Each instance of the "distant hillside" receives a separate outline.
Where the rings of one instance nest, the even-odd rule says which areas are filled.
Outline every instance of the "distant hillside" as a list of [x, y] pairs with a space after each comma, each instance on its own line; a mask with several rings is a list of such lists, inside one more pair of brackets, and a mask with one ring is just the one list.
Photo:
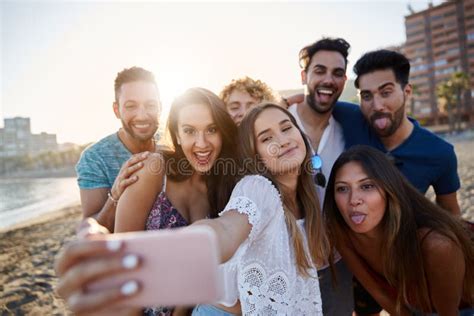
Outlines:
[[[347, 80], [345, 88], [340, 98], [341, 101], [346, 101], [356, 103], [358, 103], [357, 90], [354, 86], [354, 80]], [[293, 89], [283, 90], [277, 91], [280, 95], [285, 97], [297, 94], [299, 94], [303, 93], [303, 88], [299, 88], [297, 89]]]

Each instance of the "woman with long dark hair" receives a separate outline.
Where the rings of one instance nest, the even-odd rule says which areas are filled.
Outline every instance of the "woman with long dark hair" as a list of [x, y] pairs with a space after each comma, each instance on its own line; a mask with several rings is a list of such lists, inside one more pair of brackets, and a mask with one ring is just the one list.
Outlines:
[[222, 101], [211, 91], [201, 88], [191, 88], [173, 101], [169, 114], [167, 127], [172, 144], [172, 149], [162, 149], [160, 153], [153, 155], [145, 161], [145, 165], [137, 174], [139, 181], [124, 192], [118, 203], [114, 232], [163, 229], [184, 226], [200, 219], [217, 216], [217, 212], [225, 207], [236, 181], [235, 176], [237, 165], [237, 127], [223, 108]]
[[325, 216], [331, 240], [335, 245], [354, 274], [362, 284], [385, 310], [394, 315], [408, 315], [412, 313], [436, 313], [440, 315], [458, 315], [459, 311], [472, 315], [474, 300], [474, 247], [469, 232], [459, 220], [427, 199], [414, 188], [392, 164], [384, 154], [368, 146], [355, 146], [342, 154], [334, 164], [328, 184], [324, 206]]
[[[167, 129], [172, 143], [172, 148], [163, 149], [146, 160], [144, 168], [137, 172], [138, 181], [123, 192], [117, 207], [114, 233], [122, 232], [183, 227], [206, 217], [215, 218], [219, 210], [223, 209], [229, 198], [235, 182], [237, 135], [236, 126], [223, 108], [223, 102], [211, 91], [201, 88], [191, 88], [174, 100], [169, 113]], [[146, 308], [145, 315], [170, 315], [173, 309], [168, 307]]]

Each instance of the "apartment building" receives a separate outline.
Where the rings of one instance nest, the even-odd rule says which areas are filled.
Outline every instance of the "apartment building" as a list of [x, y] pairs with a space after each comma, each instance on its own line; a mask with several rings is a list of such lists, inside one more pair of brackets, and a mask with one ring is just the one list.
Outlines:
[[58, 146], [56, 136], [56, 134], [41, 133], [39, 134], [32, 134], [31, 129], [30, 118], [17, 117], [13, 118], [8, 118], [4, 119], [4, 128], [0, 128], [0, 157], [9, 157], [27, 154], [35, 154], [46, 151], [52, 151], [57, 150]]
[[446, 80], [455, 72], [463, 71], [470, 76], [471, 91], [463, 96], [463, 116], [472, 115], [472, 101], [474, 97], [474, 0], [456, 0], [444, 2], [436, 6], [431, 5], [425, 10], [411, 14], [405, 17], [406, 37], [406, 42], [403, 48], [403, 53], [411, 60], [411, 68], [410, 81], [415, 87], [413, 115], [429, 123], [439, 120], [443, 121], [446, 116], [444, 109], [439, 107], [436, 92], [437, 85]]

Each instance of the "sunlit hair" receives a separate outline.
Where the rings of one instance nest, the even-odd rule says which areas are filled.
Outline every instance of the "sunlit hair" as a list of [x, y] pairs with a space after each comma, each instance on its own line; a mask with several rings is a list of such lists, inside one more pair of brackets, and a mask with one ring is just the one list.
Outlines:
[[268, 85], [263, 82], [259, 80], [255, 80], [247, 76], [246, 77], [237, 79], [233, 79], [230, 84], [226, 85], [220, 93], [220, 97], [226, 105], [230, 96], [234, 90], [242, 91], [243, 92], [247, 92], [252, 98], [256, 99], [259, 104], [264, 101], [273, 102], [277, 102], [277, 98], [272, 89]]
[[[244, 166], [247, 174], [260, 174], [266, 177], [275, 183], [282, 197], [286, 222], [292, 239], [295, 252], [297, 265], [299, 273], [305, 276], [310, 276], [308, 271], [311, 267], [311, 259], [314, 264], [328, 261], [328, 257], [332, 259], [332, 255], [321, 214], [320, 207], [312, 177], [308, 170], [311, 170], [310, 163], [311, 152], [309, 143], [296, 122], [294, 118], [288, 111], [277, 105], [272, 103], [264, 103], [256, 106], [248, 112], [239, 127], [239, 134], [242, 158], [245, 162]], [[305, 217], [305, 227], [309, 247], [310, 259], [305, 253], [302, 237], [297, 225], [296, 219], [292, 212], [296, 206], [291, 203], [289, 198], [285, 195], [285, 191], [282, 184], [278, 182], [265, 166], [260, 158], [256, 148], [255, 123], [261, 113], [270, 109], [277, 109], [287, 115], [294, 127], [297, 128], [303, 137], [306, 149], [306, 155], [300, 169], [297, 185], [297, 199], [302, 207]]]
[[[206, 177], [208, 192], [208, 197], [211, 208], [211, 217], [216, 217], [218, 212], [223, 210], [230, 197], [230, 195], [236, 182], [235, 174], [237, 169], [237, 127], [229, 115], [224, 109], [222, 102], [217, 95], [206, 89], [202, 88], [191, 88], [175, 99], [172, 104], [170, 110], [167, 125], [167, 129], [173, 145], [171, 150], [164, 151], [164, 157], [167, 164], [167, 168], [170, 178], [176, 181], [182, 181], [190, 177], [194, 171], [177, 140], [179, 115], [187, 106], [198, 104], [207, 106], [211, 113], [213, 120], [222, 139], [222, 147], [217, 159], [210, 171], [206, 173]], [[216, 162], [220, 160], [225, 162], [225, 164], [220, 164]]]
[[463, 252], [466, 267], [463, 288], [463, 299], [470, 304], [474, 303], [474, 248], [470, 237], [471, 233], [466, 229], [458, 218], [434, 204], [412, 186], [382, 152], [367, 146], [354, 146], [345, 152], [338, 158], [333, 166], [326, 192], [324, 207], [324, 212], [331, 242], [336, 246], [344, 241], [350, 229], [343, 218], [335, 200], [335, 179], [340, 169], [349, 162], [358, 162], [368, 177], [374, 181], [378, 189], [384, 192], [386, 197], [386, 210], [380, 224], [383, 235], [381, 243], [383, 246], [381, 259], [383, 268], [383, 273], [389, 284], [397, 289], [397, 315], [402, 303], [415, 300], [416, 306], [424, 311], [431, 311], [430, 298], [420, 242], [416, 242], [418, 238], [418, 229], [425, 228], [443, 235], [460, 247]]
[[114, 83], [115, 101], [118, 103], [122, 85], [131, 82], [139, 81], [143, 81], [151, 83], [156, 86], [156, 82], [153, 73], [143, 68], [134, 66], [134, 67], [124, 69], [120, 72], [117, 75]]
[[347, 59], [349, 53], [350, 45], [348, 42], [341, 38], [332, 38], [328, 37], [317, 41], [311, 44], [306, 46], [300, 50], [299, 55], [299, 63], [301, 67], [306, 73], [311, 62], [312, 57], [319, 51], [331, 51], [340, 53], [344, 59], [345, 63], [345, 67], [347, 67], [348, 60]]

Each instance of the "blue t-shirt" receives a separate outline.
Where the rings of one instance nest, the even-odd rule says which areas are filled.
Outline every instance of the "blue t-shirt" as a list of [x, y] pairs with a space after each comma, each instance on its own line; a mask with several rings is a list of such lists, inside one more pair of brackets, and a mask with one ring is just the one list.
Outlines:
[[431, 185], [437, 195], [449, 194], [457, 191], [460, 187], [460, 182], [457, 171], [457, 159], [452, 145], [430, 131], [420, 126], [416, 120], [409, 118], [413, 124], [414, 128], [410, 136], [401, 144], [390, 152], [386, 150], [383, 144], [372, 129], [363, 115], [359, 106], [352, 104], [345, 103], [336, 105], [333, 110], [333, 117], [341, 124], [345, 139], [346, 149], [359, 144], [372, 146], [393, 157], [395, 161], [395, 164], [402, 173], [420, 192], [425, 193]]
[[132, 154], [124, 145], [120, 140], [117, 133], [114, 133], [87, 147], [83, 152], [76, 166], [76, 171], [78, 178], [78, 186], [82, 189], [111, 188], [119, 172], [121, 167], [132, 155]]

